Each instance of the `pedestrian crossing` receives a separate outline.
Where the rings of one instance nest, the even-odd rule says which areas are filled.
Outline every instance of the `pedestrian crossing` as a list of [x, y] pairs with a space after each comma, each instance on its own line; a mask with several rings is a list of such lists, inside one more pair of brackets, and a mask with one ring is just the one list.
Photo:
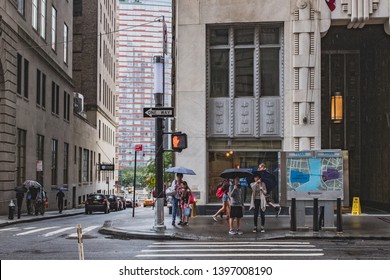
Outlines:
[[[12, 235], [18, 237], [27, 236], [31, 236], [31, 235], [44, 237], [61, 236], [67, 238], [77, 238], [77, 231], [76, 226], [62, 227], [64, 226], [52, 226], [48, 227], [14, 227], [0, 228], [0, 233], [12, 233]], [[82, 234], [85, 235], [95, 230], [102, 225], [93, 225], [82, 229]]]
[[145, 249], [141, 250], [140, 254], [136, 255], [136, 258], [144, 259], [161, 258], [173, 259], [189, 258], [193, 259], [202, 258], [242, 258], [265, 257], [276, 257], [295, 258], [300, 257], [304, 258], [321, 257], [324, 255], [323, 250], [308, 242], [274, 241], [234, 242], [212, 242], [184, 241], [182, 242], [158, 242], [151, 244]]

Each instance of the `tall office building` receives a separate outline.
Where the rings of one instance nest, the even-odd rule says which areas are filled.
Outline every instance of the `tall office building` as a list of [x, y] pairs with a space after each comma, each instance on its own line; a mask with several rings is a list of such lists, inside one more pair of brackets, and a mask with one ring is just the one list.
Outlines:
[[164, 105], [169, 107], [171, 92], [171, 58], [170, 54], [172, 11], [171, 6], [171, 0], [154, 1], [150, 0], [120, 0], [118, 8], [118, 31], [117, 35], [118, 57], [116, 103], [118, 122], [118, 128], [117, 135], [118, 139], [116, 155], [119, 168], [133, 167], [134, 162], [135, 144], [142, 144], [144, 152], [137, 154], [137, 166], [146, 165], [150, 159], [154, 157], [155, 151], [155, 122], [153, 118], [143, 118], [143, 108], [155, 106], [153, 87], [153, 56], [163, 55], [164, 21], [166, 26], [167, 45], [167, 52], [165, 56], [165, 92]]
[[[96, 133], [90, 137], [95, 142], [96, 148], [96, 154], [83, 150], [80, 156], [85, 166], [91, 165], [94, 170], [100, 164], [114, 164], [115, 152], [115, 133], [116, 129], [115, 110], [115, 78], [116, 60], [115, 56], [116, 46], [116, 0], [109, 0], [87, 1], [75, 0], [74, 3], [73, 64], [73, 73], [75, 89], [77, 96], [82, 98], [84, 105], [85, 116], [88, 121], [96, 127]], [[97, 170], [97, 190], [105, 193], [114, 191], [114, 171]]]

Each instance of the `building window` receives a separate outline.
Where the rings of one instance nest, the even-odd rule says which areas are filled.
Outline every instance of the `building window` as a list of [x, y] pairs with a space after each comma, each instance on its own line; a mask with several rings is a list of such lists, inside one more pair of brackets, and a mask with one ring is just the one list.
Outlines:
[[68, 184], [68, 176], [69, 156], [69, 145], [68, 143], [64, 143], [64, 154], [63, 171], [63, 184]]
[[24, 97], [27, 98], [28, 98], [29, 92], [29, 61], [26, 59], [24, 59]]
[[83, 161], [82, 174], [83, 172], [82, 182], [88, 182], [89, 166], [89, 150], [85, 149], [83, 151]]
[[57, 11], [53, 5], [52, 8], [52, 13], [51, 20], [52, 18], [51, 27], [51, 44], [52, 50], [56, 51], [57, 49]]
[[46, 75], [43, 73], [38, 69], [37, 70], [37, 75], [36, 84], [37, 88], [36, 93], [36, 99], [37, 105], [39, 105], [43, 108], [45, 108], [46, 100]]
[[63, 53], [64, 51], [63, 55], [64, 63], [68, 64], [68, 26], [64, 23], [63, 46]]
[[40, 3], [40, 35], [44, 40], [46, 37], [46, 0], [41, 0]]
[[[262, 96], [280, 96], [280, 52], [281, 48], [280, 37], [280, 26], [258, 25], [256, 26], [235, 26], [211, 27], [208, 29], [209, 55], [209, 63], [210, 75], [208, 79], [210, 97], [253, 97], [257, 95]], [[256, 88], [260, 89], [258, 93], [254, 92]], [[255, 73], [259, 73], [257, 77]]]
[[17, 9], [20, 15], [21, 14], [23, 16], [25, 16], [25, 0], [18, 0], [17, 3]]
[[82, 0], [73, 0], [73, 15], [74, 17], [81, 16], [82, 16]]
[[38, 0], [32, 0], [32, 26], [37, 32], [38, 30]]
[[52, 166], [51, 167], [51, 183], [52, 185], [56, 185], [57, 183], [57, 179], [58, 161], [58, 140], [54, 139], [52, 139], [51, 152], [51, 162]]
[[81, 184], [82, 180], [82, 164], [83, 160], [82, 149], [83, 148], [79, 147], [79, 166], [78, 173], [79, 181]]
[[44, 158], [44, 136], [38, 134], [37, 137], [37, 146], [36, 150], [37, 154], [37, 166], [36, 170], [37, 170], [36, 174], [36, 178], [38, 182], [43, 183], [44, 174], [44, 170], [43, 166], [44, 166], [43, 162]]
[[17, 185], [22, 185], [23, 183], [26, 179], [26, 130], [18, 129], [17, 132], [17, 153], [16, 157], [17, 163]]
[[51, 105], [52, 103], [52, 110], [51, 108], [52, 113], [56, 114], [57, 116], [59, 113], [59, 85], [58, 85], [54, 82], [52, 82], [52, 100]]
[[17, 93], [21, 95], [22, 93], [22, 77], [23, 63], [23, 59], [22, 57], [18, 52], [17, 57]]
[[64, 108], [63, 116], [65, 120], [69, 121], [70, 117], [70, 94], [65, 91], [64, 90], [63, 101], [64, 106], [63, 110]]

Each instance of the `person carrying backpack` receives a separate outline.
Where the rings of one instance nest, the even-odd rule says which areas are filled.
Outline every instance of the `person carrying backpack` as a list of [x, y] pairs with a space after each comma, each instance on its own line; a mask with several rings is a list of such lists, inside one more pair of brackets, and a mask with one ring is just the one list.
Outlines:
[[229, 220], [230, 200], [228, 193], [229, 189], [229, 185], [228, 181], [224, 181], [221, 186], [217, 189], [217, 197], [221, 198], [222, 200], [222, 207], [211, 217], [216, 221], [218, 221], [217, 218], [218, 215], [221, 215], [221, 217], [224, 212]]

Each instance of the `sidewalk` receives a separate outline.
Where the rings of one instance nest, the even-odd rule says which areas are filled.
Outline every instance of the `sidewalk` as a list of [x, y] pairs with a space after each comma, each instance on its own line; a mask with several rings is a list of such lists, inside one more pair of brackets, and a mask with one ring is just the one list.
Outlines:
[[[190, 218], [190, 224], [184, 227], [171, 225], [171, 216], [166, 208], [164, 214], [164, 224], [166, 228], [163, 232], [156, 232], [153, 228], [155, 221], [154, 213], [149, 207], [143, 211], [139, 211], [136, 207], [136, 216], [132, 217], [132, 208], [125, 210], [128, 214], [119, 218], [115, 219], [116, 216], [107, 215], [107, 220], [102, 226], [99, 232], [103, 234], [110, 235], [125, 239], [159, 239], [172, 240], [176, 239], [183, 240], [217, 240], [221, 241], [238, 240], [257, 240], [280, 239], [311, 239], [315, 238], [342, 239], [373, 239], [390, 240], [390, 213], [374, 213], [368, 214], [364, 213], [360, 215], [343, 214], [342, 219], [342, 226], [343, 230], [340, 234], [333, 230], [321, 230], [318, 232], [313, 232], [312, 227], [312, 216], [306, 216], [306, 225], [309, 229], [294, 232], [290, 231], [290, 217], [287, 215], [282, 215], [277, 218], [273, 215], [266, 215], [265, 233], [253, 233], [253, 217], [250, 215], [245, 215], [241, 222], [241, 230], [245, 233], [242, 235], [228, 235], [228, 220], [219, 218], [216, 223], [211, 216], [198, 216]], [[84, 209], [72, 209], [70, 210], [65, 210], [60, 214], [56, 211], [48, 211], [42, 216], [32, 216], [22, 215], [21, 219], [15, 218], [9, 221], [8, 216], [0, 216], [0, 227], [8, 226], [14, 224], [39, 220], [58, 218], [74, 215], [79, 215], [84, 214]]]

